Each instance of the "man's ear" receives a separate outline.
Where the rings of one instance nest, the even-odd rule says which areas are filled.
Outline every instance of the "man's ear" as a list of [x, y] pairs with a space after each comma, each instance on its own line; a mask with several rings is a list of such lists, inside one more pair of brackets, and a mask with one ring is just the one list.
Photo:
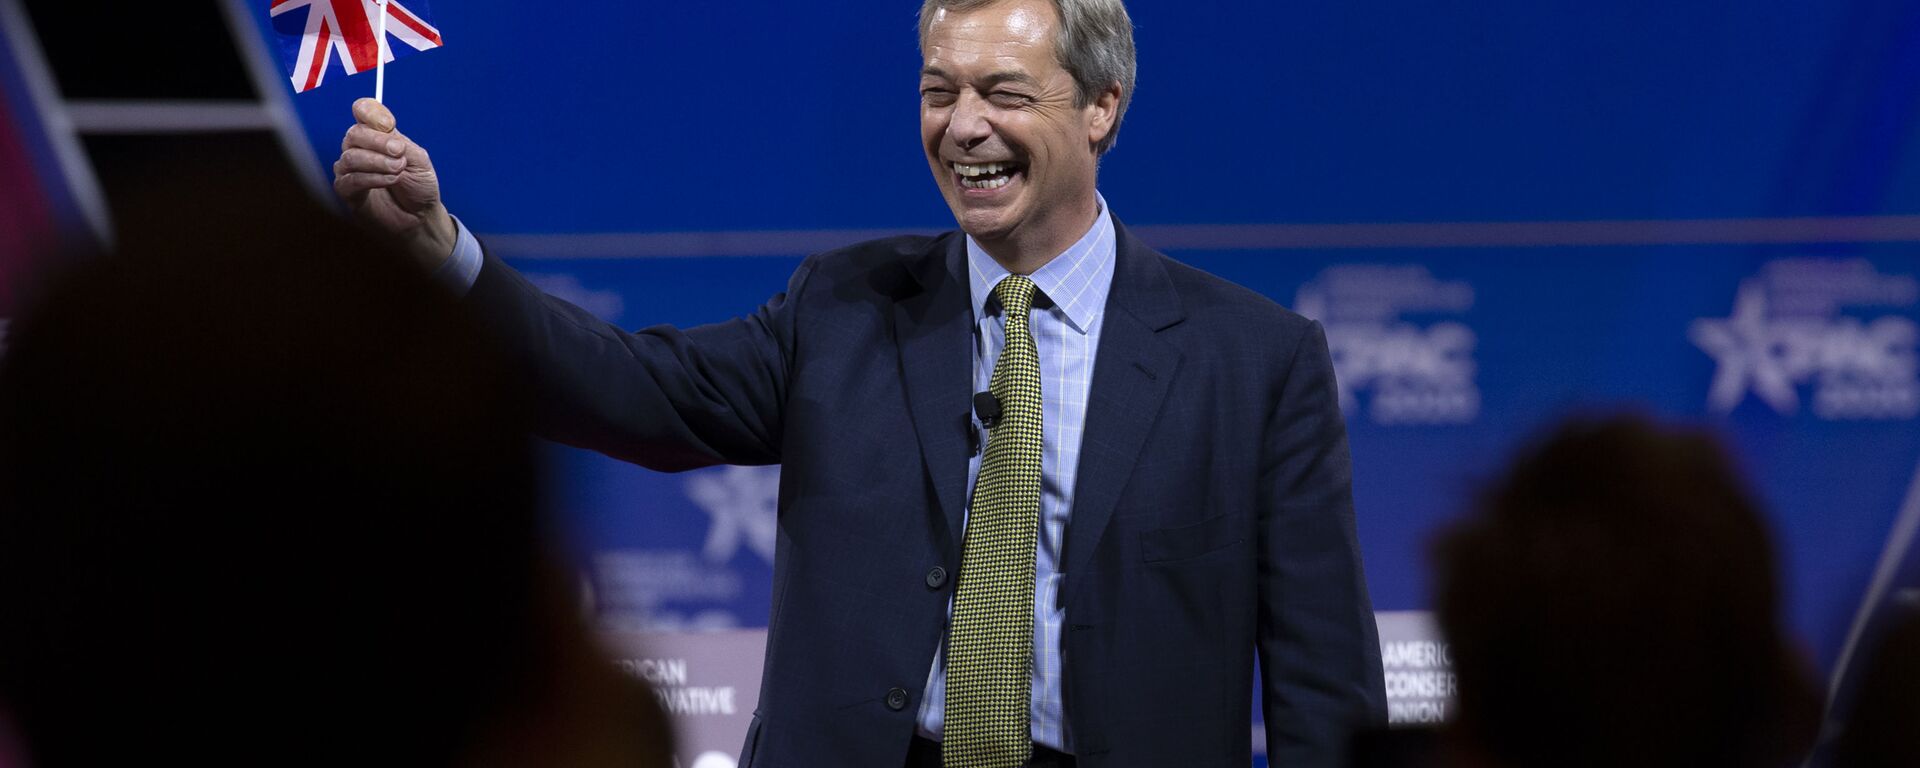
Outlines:
[[1086, 106], [1089, 118], [1088, 125], [1088, 140], [1090, 145], [1097, 145], [1102, 141], [1115, 129], [1122, 87], [1117, 83], [1113, 83]]

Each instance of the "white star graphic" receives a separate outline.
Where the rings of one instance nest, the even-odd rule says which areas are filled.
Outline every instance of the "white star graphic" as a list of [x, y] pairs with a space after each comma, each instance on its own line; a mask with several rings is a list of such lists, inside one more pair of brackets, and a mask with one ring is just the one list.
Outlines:
[[777, 530], [778, 467], [728, 466], [716, 471], [698, 473], [687, 480], [685, 487], [688, 497], [710, 516], [711, 523], [702, 553], [707, 562], [726, 563], [731, 561], [743, 543], [770, 564], [774, 560]]
[[1800, 402], [1787, 366], [1784, 341], [1768, 323], [1765, 290], [1753, 280], [1746, 280], [1740, 286], [1731, 316], [1724, 319], [1698, 319], [1689, 330], [1689, 339], [1719, 363], [1708, 397], [1709, 410], [1722, 415], [1729, 414], [1742, 400], [1750, 387], [1755, 394], [1781, 414], [1793, 414]]

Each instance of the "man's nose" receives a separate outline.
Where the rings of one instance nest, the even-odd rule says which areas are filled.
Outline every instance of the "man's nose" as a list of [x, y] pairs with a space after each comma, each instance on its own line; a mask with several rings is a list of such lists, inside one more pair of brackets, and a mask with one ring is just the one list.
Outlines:
[[987, 116], [987, 105], [983, 98], [969, 92], [962, 92], [957, 99], [948, 128], [948, 137], [959, 147], [964, 150], [970, 150], [988, 138], [994, 130]]

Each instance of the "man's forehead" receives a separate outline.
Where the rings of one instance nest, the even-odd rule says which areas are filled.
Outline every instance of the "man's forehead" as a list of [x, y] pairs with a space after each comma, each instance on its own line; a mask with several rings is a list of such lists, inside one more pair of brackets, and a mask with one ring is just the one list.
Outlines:
[[1051, 5], [1043, 0], [1017, 0], [968, 11], [936, 10], [928, 29], [922, 76], [955, 81], [977, 81], [978, 86], [999, 82], [1022, 82], [1038, 84], [1051, 79], [1059, 65], [1053, 54], [1053, 13]]
[[1052, 7], [1049, 3], [1032, 0], [1016, 0], [960, 12], [944, 7], [935, 10], [927, 28], [927, 54], [930, 60], [937, 49], [950, 49], [957, 52], [1013, 47], [1020, 48], [1046, 47], [1049, 53], [1055, 24]]

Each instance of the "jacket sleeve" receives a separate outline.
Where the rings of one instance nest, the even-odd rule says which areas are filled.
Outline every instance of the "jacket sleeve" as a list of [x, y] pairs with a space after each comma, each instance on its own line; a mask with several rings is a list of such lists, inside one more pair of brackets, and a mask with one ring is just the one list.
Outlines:
[[1354, 730], [1385, 724], [1385, 698], [1377, 630], [1365, 582], [1355, 529], [1349, 451], [1325, 334], [1318, 321], [1309, 323], [1300, 337], [1288, 368], [1280, 374], [1280, 394], [1266, 431], [1260, 478], [1258, 648], [1269, 763], [1278, 766], [1344, 766], [1344, 753]]
[[468, 296], [483, 321], [533, 379], [537, 431], [542, 437], [662, 471], [677, 471], [721, 463], [762, 464], [778, 463], [783, 406], [795, 341], [795, 304], [811, 272], [811, 261], [804, 263], [791, 278], [787, 292], [775, 296], [750, 316], [683, 330], [663, 325], [628, 333], [565, 301], [546, 295], [489, 252]]

